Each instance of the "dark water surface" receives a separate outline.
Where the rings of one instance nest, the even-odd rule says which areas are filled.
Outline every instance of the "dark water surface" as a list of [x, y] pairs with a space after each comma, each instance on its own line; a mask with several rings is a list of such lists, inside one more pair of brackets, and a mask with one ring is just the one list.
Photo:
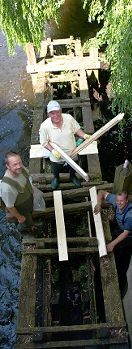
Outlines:
[[[12, 149], [21, 153], [25, 165], [28, 165], [28, 156], [30, 140], [30, 136], [32, 123], [32, 117], [33, 95], [30, 77], [26, 72], [26, 55], [20, 47], [16, 47], [16, 55], [9, 57], [5, 38], [1, 32], [0, 34], [0, 115], [0, 178], [2, 177], [5, 171], [4, 158], [6, 152]], [[16, 333], [15, 335], [18, 306], [19, 290], [19, 279], [21, 259], [21, 239], [20, 234], [16, 230], [15, 224], [10, 224], [6, 222], [5, 215], [0, 209], [0, 349], [8, 349], [15, 348]]]
[[17, 47], [15, 55], [9, 57], [5, 38], [1, 32], [0, 34], [0, 81], [1, 79], [0, 88], [0, 177], [2, 177], [4, 173], [4, 157], [5, 153], [11, 149], [19, 150], [24, 158], [25, 162], [27, 162], [26, 154], [24, 156], [24, 149], [29, 146], [32, 115], [33, 95], [31, 81], [30, 76], [26, 72], [26, 55], [20, 47]]

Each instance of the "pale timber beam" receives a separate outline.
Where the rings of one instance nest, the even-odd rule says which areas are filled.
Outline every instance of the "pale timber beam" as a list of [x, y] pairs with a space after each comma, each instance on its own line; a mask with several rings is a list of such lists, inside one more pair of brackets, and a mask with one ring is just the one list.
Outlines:
[[68, 260], [68, 255], [67, 246], [66, 235], [64, 219], [63, 211], [62, 196], [61, 191], [59, 190], [55, 191], [53, 191], [54, 204], [55, 210], [55, 214], [57, 233], [57, 241], [58, 247], [59, 261], [64, 261]]
[[48, 63], [47, 61], [46, 64], [42, 65], [39, 64], [27, 65], [27, 73], [49, 72], [58, 71], [78, 70], [80, 70], [83, 68], [84, 70], [89, 69], [91, 70], [100, 68], [100, 62], [93, 63], [90, 57], [81, 57], [77, 56], [79, 57], [73, 57], [69, 59], [68, 58], [65, 60], [59, 60], [59, 61], [54, 59], [54, 61]]
[[101, 215], [100, 213], [95, 214], [94, 211], [95, 206], [97, 203], [97, 196], [96, 187], [91, 187], [89, 191], [90, 193], [92, 208], [93, 212], [93, 216], [95, 225], [96, 235], [98, 241], [99, 255], [101, 257], [107, 255], [106, 245], [105, 240], [103, 226], [102, 222]]
[[83, 149], [81, 151], [80, 150], [78, 154], [81, 155], [96, 154], [98, 154], [97, 142], [95, 141], [93, 141], [93, 143], [87, 146]]
[[[30, 148], [30, 159], [35, 158], [40, 158], [45, 157], [43, 158], [49, 157], [49, 154], [50, 152], [40, 144], [32, 144]], [[84, 150], [79, 151], [79, 155], [96, 154], [98, 153], [97, 144], [97, 142], [96, 141], [92, 141], [94, 142], [83, 149]]]
[[108, 131], [119, 122], [123, 119], [124, 115], [124, 113], [121, 113], [119, 114], [111, 120], [105, 125], [97, 131], [92, 135], [91, 135], [90, 139], [86, 140], [80, 145], [76, 148], [74, 150], [71, 154], [71, 156], [73, 159], [75, 155], [79, 153], [79, 152], [90, 144], [94, 141], [96, 140], [106, 132]]
[[75, 163], [76, 162], [72, 160], [60, 147], [54, 143], [50, 142], [51, 146], [60, 153], [62, 157], [76, 172], [87, 181], [88, 181], [89, 177], [88, 179], [88, 174], [85, 172], [83, 170], [80, 166]]

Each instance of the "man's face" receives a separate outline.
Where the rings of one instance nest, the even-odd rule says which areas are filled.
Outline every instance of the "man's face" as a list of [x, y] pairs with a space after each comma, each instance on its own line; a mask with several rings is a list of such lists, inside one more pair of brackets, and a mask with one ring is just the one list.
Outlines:
[[128, 202], [128, 199], [127, 199], [125, 194], [120, 194], [122, 195], [117, 195], [116, 199], [116, 203], [118, 207], [122, 212], [126, 206]]
[[9, 157], [8, 161], [7, 168], [10, 172], [12, 175], [17, 176], [22, 172], [22, 168], [23, 166], [22, 161], [19, 155], [15, 155], [17, 156], [13, 156]]
[[48, 113], [49, 118], [50, 117], [53, 124], [58, 124], [62, 121], [62, 117], [61, 110], [55, 110]]

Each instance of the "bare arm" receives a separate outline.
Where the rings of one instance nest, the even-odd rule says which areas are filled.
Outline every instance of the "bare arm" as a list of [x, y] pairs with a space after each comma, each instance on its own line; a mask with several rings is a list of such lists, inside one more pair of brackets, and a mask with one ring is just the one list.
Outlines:
[[118, 236], [118, 237], [108, 244], [107, 245], [107, 252], [112, 252], [117, 245], [122, 241], [127, 238], [129, 231], [125, 230]]
[[85, 133], [82, 129], [78, 129], [78, 131], [76, 133], [77, 136], [83, 138], [84, 138]]
[[104, 191], [99, 191], [97, 197], [97, 203], [94, 209], [94, 213], [96, 214], [100, 212], [101, 212], [101, 207], [102, 201], [106, 199], [106, 198], [109, 193], [110, 192]]
[[18, 220], [19, 223], [24, 223], [26, 219], [25, 216], [21, 215], [18, 210], [14, 207], [9, 208], [8, 206], [7, 209], [12, 215], [14, 217]]
[[85, 140], [90, 138], [92, 136], [86, 133], [80, 128], [79, 130], [78, 128], [78, 131], [76, 133], [77, 136], [83, 138]]

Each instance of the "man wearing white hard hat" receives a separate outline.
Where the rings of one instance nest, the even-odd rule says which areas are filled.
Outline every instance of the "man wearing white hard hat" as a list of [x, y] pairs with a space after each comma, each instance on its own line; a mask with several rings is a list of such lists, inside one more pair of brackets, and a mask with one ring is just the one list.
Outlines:
[[[53, 149], [49, 142], [54, 142], [64, 151], [69, 155], [73, 150], [76, 146], [76, 142], [75, 135], [79, 137], [85, 139], [90, 137], [81, 129], [79, 124], [70, 114], [62, 113], [60, 104], [56, 100], [51, 100], [47, 106], [47, 112], [48, 118], [41, 124], [39, 132], [41, 145], [50, 151], [51, 169], [54, 177], [53, 178], [51, 184], [53, 190], [57, 189], [59, 185], [59, 174], [62, 170], [65, 162], [62, 158], [59, 152]], [[70, 178], [74, 185], [79, 188], [81, 184], [80, 180], [76, 177], [74, 169], [67, 164], [70, 175]]]

